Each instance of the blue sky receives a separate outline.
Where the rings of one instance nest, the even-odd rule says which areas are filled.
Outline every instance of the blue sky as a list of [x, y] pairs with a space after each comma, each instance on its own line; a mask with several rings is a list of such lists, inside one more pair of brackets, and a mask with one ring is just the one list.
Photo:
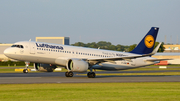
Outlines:
[[91, 42], [106, 41], [110, 42], [115, 45], [119, 44], [126, 45], [131, 45], [139, 42], [150, 29], [152, 27], [158, 27], [160, 28], [158, 36], [156, 41], [164, 42], [166, 37], [167, 43], [177, 43], [177, 38], [179, 38], [179, 45], [180, 43], [180, 12], [179, 14], [180, 6], [180, 0], [0, 0], [0, 43], [13, 43], [19, 41], [29, 40], [30, 39], [35, 40], [35, 37], [59, 37], [63, 36], [70, 37], [70, 44], [80, 41], [86, 43]]

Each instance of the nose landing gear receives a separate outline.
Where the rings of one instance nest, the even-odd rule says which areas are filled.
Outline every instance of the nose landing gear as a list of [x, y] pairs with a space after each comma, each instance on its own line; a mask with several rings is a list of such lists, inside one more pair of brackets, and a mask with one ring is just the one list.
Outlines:
[[24, 69], [23, 72], [24, 73], [28, 73], [28, 69]]
[[25, 62], [26, 66], [24, 70], [23, 69], [23, 73], [28, 73], [28, 67], [30, 63], [31, 62]]

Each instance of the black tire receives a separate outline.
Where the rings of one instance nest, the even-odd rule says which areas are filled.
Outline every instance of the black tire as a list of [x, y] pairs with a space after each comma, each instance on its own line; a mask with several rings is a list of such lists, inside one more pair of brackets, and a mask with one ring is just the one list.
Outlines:
[[88, 78], [90, 78], [91, 72], [88, 72], [87, 75]]
[[92, 78], [95, 78], [96, 76], [96, 75], [93, 71], [92, 73]]
[[28, 71], [29, 70], [25, 69], [24, 68], [23, 73], [28, 73]]
[[67, 77], [69, 77], [68, 73], [70, 72], [66, 72], [65, 75]]
[[93, 72], [88, 72], [87, 74], [88, 78], [95, 78], [96, 74]]
[[65, 75], [67, 77], [73, 77], [73, 72], [66, 72]]
[[69, 72], [68, 75], [69, 77], [73, 77], [73, 72]]

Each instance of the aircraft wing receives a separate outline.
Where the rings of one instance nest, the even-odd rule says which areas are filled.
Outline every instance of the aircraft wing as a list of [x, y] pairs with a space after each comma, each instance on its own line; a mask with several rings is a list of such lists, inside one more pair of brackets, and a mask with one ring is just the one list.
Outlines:
[[173, 60], [171, 59], [146, 59], [148, 60], [144, 60], [147, 61], [151, 62], [156, 61], [160, 61], [169, 60]]
[[[89, 63], [95, 64], [104, 62], [108, 62], [115, 63], [114, 61], [118, 60], [122, 60], [131, 61], [131, 59], [142, 57], [145, 57], [142, 55], [139, 55], [135, 56], [127, 56], [119, 57], [105, 58], [90, 58], [85, 61], [89, 61]], [[144, 61], [150, 62], [159, 61], [168, 60], [172, 60], [170, 59], [159, 59], [153, 58], [155, 59], [147, 59]]]
[[[101, 58], [90, 58], [86, 59], [87, 61], [96, 63], [107, 62], [112, 62], [118, 60], [124, 60], [131, 61], [131, 59], [142, 57], [151, 56], [155, 54], [155, 52], [156, 54], [159, 48], [162, 43], [159, 43], [157, 47], [154, 49], [152, 53], [148, 54], [139, 55], [139, 54], [131, 56], [125, 56], [119, 57], [115, 57]], [[156, 61], [169, 60], [171, 59], [153, 59], [149, 60], [145, 60], [151, 62]]]
[[142, 55], [132, 55], [134, 56], [129, 56], [115, 57], [101, 58], [88, 58], [87, 61], [92, 61], [90, 62], [94, 61], [95, 62], [96, 60], [97, 63], [106, 62], [110, 62], [118, 60], [128, 60], [140, 57], [145, 57]]

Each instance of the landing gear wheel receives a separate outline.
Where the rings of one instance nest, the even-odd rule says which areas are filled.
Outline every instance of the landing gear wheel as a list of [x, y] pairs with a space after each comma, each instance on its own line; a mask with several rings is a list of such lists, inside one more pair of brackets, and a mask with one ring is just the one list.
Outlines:
[[67, 77], [73, 77], [73, 72], [66, 72], [65, 75]]
[[27, 69], [30, 63], [31, 62], [27, 62], [26, 60], [25, 65], [26, 63], [26, 67], [27, 68], [23, 69], [23, 73], [28, 73], [28, 69]]
[[68, 77], [68, 72], [67, 73], [66, 71], [65, 76]]
[[96, 76], [97, 75], [93, 72], [88, 72], [87, 74], [88, 78], [95, 78]]
[[25, 69], [24, 68], [23, 73], [28, 73], [28, 71], [29, 70]]
[[73, 77], [73, 72], [70, 72], [68, 73], [69, 77]]

